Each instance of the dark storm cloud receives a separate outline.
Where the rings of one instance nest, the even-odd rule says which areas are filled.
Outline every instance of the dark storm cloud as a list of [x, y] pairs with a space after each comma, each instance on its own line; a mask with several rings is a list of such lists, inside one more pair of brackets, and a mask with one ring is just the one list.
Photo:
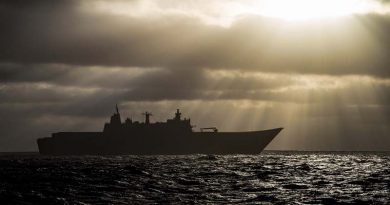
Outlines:
[[62, 66], [48, 65], [44, 65], [26, 64], [28, 65], [18, 64], [4, 63], [0, 65], [0, 82], [47, 82], [58, 81], [59, 78], [65, 75], [70, 72], [69, 67]]
[[[37, 65], [25, 67], [21, 65], [7, 65], [0, 66], [0, 71], [5, 77], [0, 85], [0, 103], [66, 103], [77, 104], [64, 112], [73, 113], [77, 110], [82, 110], [82, 114], [89, 115], [94, 113], [94, 109], [80, 109], [81, 105], [93, 102], [93, 106], [98, 106], [99, 110], [105, 107], [110, 107], [117, 102], [126, 101], [194, 100], [257, 100], [275, 102], [315, 103], [329, 103], [356, 104], [360, 105], [371, 104], [385, 105], [390, 103], [390, 81], [366, 76], [347, 76], [297, 75], [272, 73], [245, 72], [236, 70], [180, 69], [171, 70], [167, 69], [114, 68], [98, 67], [76, 67], [60, 65]], [[368, 97], [374, 92], [378, 97]], [[307, 81], [313, 85], [307, 85]]]
[[277, 72], [289, 72], [331, 74], [364, 74], [380, 76], [390, 76], [389, 68], [390, 45], [387, 35], [390, 30], [390, 16], [373, 14], [342, 18], [339, 22], [331, 20], [319, 23], [310, 23], [300, 26], [292, 26], [283, 21], [257, 16], [243, 17], [226, 28], [214, 25], [207, 25], [198, 19], [181, 15], [168, 15], [157, 18], [140, 18], [98, 12], [92, 8], [82, 8], [80, 2], [68, 1], [36, 1], [24, 5], [18, 1], [2, 1], [0, 5], [0, 27], [3, 28], [0, 37], [0, 61], [14, 63], [56, 63], [78, 65], [124, 66], [194, 69], [203, 67], [214, 68], [228, 68]]
[[[70, 101], [91, 96], [97, 96], [116, 95], [116, 99], [141, 101], [146, 100], [151, 101], [168, 100], [191, 99], [229, 99], [252, 98], [265, 99], [264, 95], [259, 95], [264, 91], [292, 85], [297, 82], [287, 76], [278, 77], [279, 80], [275, 80], [275, 77], [270, 78], [257, 73], [243, 73], [236, 71], [217, 71], [202, 69], [151, 69], [129, 68], [87, 67], [71, 66], [51, 64], [30, 64], [26, 65], [12, 64], [0, 64], [0, 79], [3, 84], [0, 90], [0, 102], [15, 103], [61, 102]], [[258, 92], [254, 94], [248, 94], [254, 91]], [[270, 95], [266, 99], [270, 101]]]
[[156, 68], [129, 68], [107, 67], [90, 67], [59, 64], [22, 64], [0, 63], [0, 82], [7, 83], [49, 83], [54, 85], [91, 87], [112, 88], [122, 88], [124, 87], [135, 78], [139, 77], [139, 75], [145, 74], [159, 70]]

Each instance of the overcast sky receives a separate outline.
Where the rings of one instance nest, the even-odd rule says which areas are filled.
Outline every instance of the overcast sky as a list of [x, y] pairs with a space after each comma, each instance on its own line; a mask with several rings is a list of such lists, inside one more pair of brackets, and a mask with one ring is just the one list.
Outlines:
[[[312, 12], [319, 8], [302, 0], [297, 0], [295, 5], [280, 0], [276, 6], [265, 1], [200, 0], [192, 1], [170, 0], [121, 1], [85, 0], [38, 0], [33, 1], [11, 0], [0, 2], [0, 151], [37, 151], [36, 138], [49, 137], [53, 132], [66, 131], [101, 131], [118, 103], [123, 117], [131, 117], [135, 120], [142, 120], [141, 111], [150, 111], [154, 114], [151, 121], [163, 121], [172, 117], [176, 108], [181, 108], [183, 115], [190, 118], [195, 127], [216, 126], [223, 131], [236, 131], [255, 130], [284, 127], [284, 131], [266, 148], [284, 150], [390, 150], [390, 15], [387, 1], [346, 0], [343, 8], [329, 12]], [[301, 9], [306, 5], [310, 10], [305, 14]], [[343, 1], [334, 1], [341, 6]]]

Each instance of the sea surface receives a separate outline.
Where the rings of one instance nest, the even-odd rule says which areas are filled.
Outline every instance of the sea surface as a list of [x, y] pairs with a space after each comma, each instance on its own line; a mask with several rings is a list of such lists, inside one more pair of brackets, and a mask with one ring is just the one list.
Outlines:
[[37, 155], [4, 154], [0, 155], [0, 204], [390, 204], [390, 153], [355, 152], [266, 152], [259, 155], [232, 155], [228, 156], [208, 155], [173, 156], [121, 156], [49, 157]]

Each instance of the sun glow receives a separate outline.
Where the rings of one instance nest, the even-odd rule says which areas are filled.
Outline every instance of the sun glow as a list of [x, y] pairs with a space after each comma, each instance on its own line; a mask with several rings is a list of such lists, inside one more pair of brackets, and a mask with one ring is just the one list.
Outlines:
[[228, 27], [235, 21], [241, 17], [249, 15], [257, 15], [282, 19], [290, 21], [330, 18], [354, 14], [375, 13], [388, 13], [389, 9], [381, 1], [373, 0], [239, 0], [229, 0], [225, 1], [217, 0], [208, 0], [208, 4], [204, 4], [202, 0], [186, 1], [173, 0], [169, 1], [148, 0], [140, 1], [113, 0], [109, 2], [105, 1], [84, 1], [82, 8], [89, 12], [94, 11], [138, 18], [145, 18], [152, 19], [157, 17], [177, 15], [185, 16], [193, 18], [197, 18], [208, 24]]
[[256, 7], [255, 13], [266, 16], [279, 18], [287, 20], [306, 20], [327, 18], [343, 16], [360, 13], [366, 13], [374, 11], [380, 12], [381, 7], [380, 3], [372, 1], [362, 0], [274, 0], [270, 1], [261, 1]]

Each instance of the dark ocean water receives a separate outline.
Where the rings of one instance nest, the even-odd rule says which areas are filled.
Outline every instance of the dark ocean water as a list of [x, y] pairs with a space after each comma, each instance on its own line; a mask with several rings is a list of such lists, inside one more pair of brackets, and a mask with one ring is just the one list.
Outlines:
[[0, 204], [165, 204], [169, 203], [190, 204], [370, 204], [390, 204], [390, 153], [318, 153], [296, 152], [267, 152], [257, 156], [249, 155], [216, 156], [212, 155], [172, 156], [123, 156], [101, 157], [94, 156], [82, 157], [48, 157], [36, 155], [0, 155]]

